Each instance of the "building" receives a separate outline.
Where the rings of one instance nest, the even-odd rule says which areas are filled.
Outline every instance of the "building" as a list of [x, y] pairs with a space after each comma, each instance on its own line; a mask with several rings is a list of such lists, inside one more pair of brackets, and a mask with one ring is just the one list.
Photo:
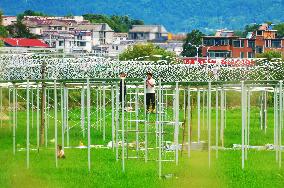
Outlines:
[[4, 46], [7, 47], [15, 47], [32, 48], [47, 48], [50, 46], [43, 41], [38, 39], [16, 38], [0, 38], [4, 43]]
[[155, 41], [164, 41], [168, 40], [168, 33], [164, 26], [160, 25], [133, 25], [132, 29], [129, 30], [128, 36], [130, 40], [138, 40]]
[[44, 32], [41, 37], [50, 47], [55, 48], [59, 50], [61, 50], [65, 52], [88, 52], [88, 53], [92, 52], [92, 47], [93, 49], [92, 42], [92, 32], [88, 31], [76, 30], [72, 30], [74, 31], [44, 31]]
[[105, 45], [112, 44], [113, 40], [114, 31], [110, 28], [108, 24], [104, 23], [100, 23], [92, 24], [88, 21], [84, 20], [83, 17], [78, 16], [72, 17], [53, 17], [31, 16], [26, 16], [22, 21], [29, 29], [32, 34], [38, 35], [42, 39], [47, 42], [50, 46], [55, 48], [64, 50], [68, 52], [75, 51], [93, 52], [95, 48], [101, 45]]
[[17, 17], [15, 16], [2, 16], [2, 25], [5, 26], [14, 25], [12, 24], [16, 23], [17, 19]]
[[274, 50], [279, 51], [284, 55], [284, 48], [283, 50], [284, 42], [284, 38], [277, 38], [276, 32], [278, 31], [270, 29], [272, 28], [266, 24], [262, 24], [259, 29], [253, 32], [249, 32], [245, 38], [240, 37], [235, 35], [233, 31], [223, 30], [218, 30], [214, 36], [204, 36], [202, 39], [202, 56], [204, 57], [208, 56], [212, 58], [253, 58], [262, 53], [267, 51]]
[[160, 47], [166, 50], [166, 51], [173, 52], [175, 55], [180, 56], [183, 50], [183, 42], [181, 41], [167, 41], [169, 42], [159, 43], [154, 43], [155, 45]]

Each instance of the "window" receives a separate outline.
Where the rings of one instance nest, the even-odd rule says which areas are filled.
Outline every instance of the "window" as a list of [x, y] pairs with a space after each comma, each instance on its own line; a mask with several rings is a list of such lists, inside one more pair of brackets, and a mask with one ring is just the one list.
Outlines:
[[263, 47], [261, 46], [256, 46], [256, 53], [263, 53]]
[[59, 41], [59, 46], [63, 46], [64, 45], [64, 41]]
[[118, 50], [118, 46], [116, 46], [116, 50]]
[[253, 52], [248, 52], [247, 57], [250, 58], [254, 58], [254, 56]]
[[254, 49], [255, 47], [255, 41], [248, 41], [248, 47]]
[[214, 46], [214, 39], [203, 39], [203, 45], [206, 46]]
[[215, 46], [219, 45], [223, 46], [221, 45], [229, 45], [229, 40], [227, 39], [215, 39], [214, 44]]
[[244, 58], [244, 52], [240, 52], [240, 58]]
[[259, 30], [257, 32], [257, 36], [263, 36], [263, 31]]
[[244, 41], [242, 40], [234, 40], [233, 42], [233, 46], [238, 48], [243, 47], [244, 47]]
[[281, 48], [281, 40], [272, 40], [271, 45], [272, 48]]
[[86, 46], [86, 42], [80, 42], [80, 46]]
[[209, 57], [212, 57], [215, 58], [213, 57], [220, 58], [230, 57], [230, 52], [228, 51], [209, 51]]

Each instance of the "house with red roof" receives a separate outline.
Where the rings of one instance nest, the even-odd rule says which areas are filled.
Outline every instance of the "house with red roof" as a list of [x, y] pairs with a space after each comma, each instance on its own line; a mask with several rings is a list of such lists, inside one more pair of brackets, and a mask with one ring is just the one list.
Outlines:
[[50, 46], [43, 41], [44, 40], [36, 39], [20, 38], [0, 38], [0, 40], [4, 42], [4, 46], [9, 47], [18, 47], [35, 48], [47, 48]]

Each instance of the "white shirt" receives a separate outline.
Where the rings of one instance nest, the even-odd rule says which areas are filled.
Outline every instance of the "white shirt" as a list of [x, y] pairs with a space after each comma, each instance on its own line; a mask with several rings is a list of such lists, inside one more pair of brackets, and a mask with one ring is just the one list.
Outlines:
[[146, 82], [146, 93], [155, 93], [155, 81], [152, 77], [151, 79], [148, 80], [147, 78]]

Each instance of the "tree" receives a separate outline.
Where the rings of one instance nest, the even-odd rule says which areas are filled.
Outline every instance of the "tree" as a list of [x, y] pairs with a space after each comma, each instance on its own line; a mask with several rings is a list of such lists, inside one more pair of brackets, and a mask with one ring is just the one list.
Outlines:
[[126, 49], [123, 53], [119, 55], [119, 59], [122, 60], [133, 60], [137, 58], [139, 58], [139, 60], [152, 61], [156, 61], [164, 59], [170, 59], [175, 57], [175, 54], [157, 46], [151, 43], [146, 43], [148, 44], [137, 44], [133, 46]]
[[8, 37], [8, 32], [6, 28], [6, 27], [0, 25], [0, 37], [4, 37], [4, 38]]
[[23, 21], [21, 20], [25, 17], [23, 16], [49, 16], [41, 12], [36, 12], [32, 10], [27, 10], [25, 11], [23, 12], [25, 13], [19, 14], [17, 16], [17, 21]]
[[37, 38], [37, 36], [31, 33], [30, 32], [28, 28], [24, 24], [19, 21], [18, 20], [15, 24], [8, 26], [7, 25], [7, 30], [8, 30], [10, 35], [12, 36], [10, 37], [19, 38]]
[[281, 38], [284, 37], [284, 23], [281, 23], [276, 25], [272, 28], [276, 30], [277, 30], [277, 37]]
[[92, 23], [106, 23], [116, 32], [128, 32], [132, 25], [142, 25], [145, 23], [141, 20], [139, 20], [133, 19], [127, 16], [119, 16], [115, 15], [109, 16], [98, 14], [86, 14], [82, 16], [84, 17], [84, 19], [88, 20]]
[[[192, 32], [188, 33], [185, 41], [183, 45], [183, 50], [182, 55], [188, 57], [192, 57], [196, 56], [196, 48], [193, 46], [191, 45], [196, 45], [198, 46], [202, 44], [202, 36], [204, 36], [204, 35], [201, 31], [197, 30], [192, 30]], [[201, 48], [200, 47], [198, 52], [200, 57], [201, 55]]]
[[3, 25], [3, 12], [4, 11], [0, 10], [0, 26]]
[[269, 60], [273, 59], [274, 58], [281, 58], [282, 56], [281, 52], [277, 51], [273, 51], [275, 50], [271, 51], [267, 51], [261, 54], [259, 54], [258, 53], [257, 58], [265, 58]]

